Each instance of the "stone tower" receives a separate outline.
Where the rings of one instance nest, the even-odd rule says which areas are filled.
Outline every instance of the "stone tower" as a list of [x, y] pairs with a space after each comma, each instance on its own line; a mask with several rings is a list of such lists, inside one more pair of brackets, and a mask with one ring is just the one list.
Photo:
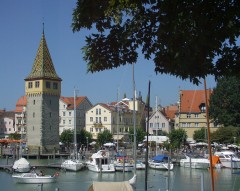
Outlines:
[[59, 100], [61, 93], [61, 78], [57, 74], [54, 67], [47, 45], [43, 30], [42, 36], [35, 60], [32, 69], [30, 73], [25, 80], [25, 92], [27, 99], [27, 117], [26, 121], [27, 125], [27, 144], [28, 148], [34, 150], [38, 150], [42, 153], [54, 152], [53, 150], [59, 147]]

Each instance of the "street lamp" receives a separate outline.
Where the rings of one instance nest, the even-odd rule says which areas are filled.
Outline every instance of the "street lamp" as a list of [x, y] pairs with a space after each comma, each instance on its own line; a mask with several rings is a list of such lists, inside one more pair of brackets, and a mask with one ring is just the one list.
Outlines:
[[86, 137], [87, 141], [87, 152], [88, 150], [88, 137]]

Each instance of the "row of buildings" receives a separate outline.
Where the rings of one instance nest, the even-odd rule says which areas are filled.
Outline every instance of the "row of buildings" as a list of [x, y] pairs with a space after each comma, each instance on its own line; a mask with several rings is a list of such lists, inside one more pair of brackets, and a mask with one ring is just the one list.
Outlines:
[[[186, 130], [189, 138], [192, 138], [194, 131], [206, 126], [206, 115], [205, 92], [202, 90], [184, 90], [180, 91], [178, 103], [170, 106], [162, 107], [157, 105], [156, 108], [151, 110], [150, 117], [147, 121], [147, 107], [142, 98], [140, 93], [135, 100], [124, 98], [122, 100], [108, 103], [100, 103], [93, 105], [87, 96], [81, 96], [65, 97], [61, 96], [61, 83], [62, 79], [57, 75], [49, 52], [43, 31], [42, 36], [35, 60], [31, 72], [25, 79], [25, 95], [20, 98], [17, 102], [15, 111], [10, 111], [0, 110], [0, 138], [7, 138], [9, 134], [17, 132], [25, 135], [28, 147], [39, 148], [41, 152], [45, 152], [50, 151], [58, 147], [59, 141], [59, 136], [65, 129], [74, 129], [74, 125], [79, 130], [84, 129], [92, 134], [95, 140], [98, 133], [106, 129], [112, 133], [115, 139], [119, 139], [128, 133], [130, 127], [133, 127], [134, 122], [133, 117], [134, 107], [136, 114], [136, 127], [146, 129], [147, 125], [149, 128], [149, 134], [154, 135], [158, 135], [163, 131], [168, 133], [175, 128], [181, 128]], [[211, 130], [213, 131], [217, 128], [211, 123]], [[208, 99], [212, 92], [210, 89], [207, 93]], [[148, 120], [149, 124], [145, 124]]]

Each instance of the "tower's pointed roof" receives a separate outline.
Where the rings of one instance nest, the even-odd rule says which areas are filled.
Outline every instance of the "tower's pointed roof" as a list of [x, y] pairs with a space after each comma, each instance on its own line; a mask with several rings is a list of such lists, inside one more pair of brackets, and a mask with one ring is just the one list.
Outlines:
[[55, 70], [47, 45], [44, 33], [44, 31], [43, 30], [42, 36], [39, 47], [37, 53], [31, 72], [27, 77], [25, 80], [42, 79], [48, 79], [57, 80], [61, 80], [60, 76], [59, 78]]

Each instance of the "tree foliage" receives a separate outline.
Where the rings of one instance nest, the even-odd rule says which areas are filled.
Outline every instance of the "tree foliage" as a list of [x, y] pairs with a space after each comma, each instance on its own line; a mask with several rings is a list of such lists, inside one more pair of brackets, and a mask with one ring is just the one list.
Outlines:
[[[136, 128], [136, 145], [137, 147], [138, 143], [143, 142], [145, 136], [147, 135], [145, 131], [141, 128]], [[130, 136], [132, 142], [134, 142], [134, 128], [129, 128], [129, 132]]]
[[78, 132], [77, 133], [77, 143], [80, 145], [87, 145], [87, 141], [89, 145], [90, 142], [92, 142], [92, 134], [84, 129], [83, 129]]
[[66, 130], [65, 130], [61, 133], [60, 137], [60, 141], [69, 147], [72, 142], [73, 144], [73, 130], [69, 129]]
[[21, 134], [20, 134], [17, 132], [9, 134], [9, 139], [18, 140], [22, 139], [21, 138]]
[[193, 134], [193, 139], [197, 141], [198, 142], [206, 140], [207, 138], [206, 128], [202, 128], [198, 130], [195, 130]]
[[238, 127], [229, 126], [227, 127], [222, 127], [218, 128], [215, 132], [211, 133], [211, 140], [214, 142], [223, 143], [221, 144], [226, 143], [224, 144], [230, 143], [234, 143], [234, 138], [235, 136], [238, 143], [240, 140], [240, 128]]
[[213, 119], [216, 124], [222, 124], [225, 126], [240, 126], [240, 96], [239, 98], [240, 92], [240, 78], [234, 77], [224, 77], [219, 80], [216, 87], [213, 92], [210, 99], [209, 116]]
[[113, 136], [109, 130], [105, 130], [102, 132], [98, 133], [97, 137], [97, 141], [100, 146], [104, 144], [105, 143], [114, 141], [113, 140]]
[[72, 28], [74, 32], [84, 29], [91, 29], [92, 34], [86, 37], [86, 46], [83, 48], [84, 58], [88, 65], [88, 72], [95, 72], [118, 67], [122, 65], [136, 63], [139, 54], [143, 54], [146, 60], [151, 60], [155, 65], [155, 72], [174, 75], [183, 79], [189, 79], [197, 84], [201, 78], [205, 77], [209, 74], [213, 75], [217, 78], [223, 76], [240, 75], [240, 69], [239, 58], [240, 52], [239, 45], [236, 43], [239, 38], [240, 32], [240, 4], [238, 0], [227, 1], [223, 0], [204, 1], [187, 0], [177, 1], [161, 0], [163, 1], [151, 0], [78, 0], [75, 8], [73, 14]]
[[185, 130], [181, 129], [175, 129], [171, 131], [168, 136], [169, 136], [171, 146], [174, 148], [180, 148], [181, 145], [185, 143], [187, 138], [187, 134]]

